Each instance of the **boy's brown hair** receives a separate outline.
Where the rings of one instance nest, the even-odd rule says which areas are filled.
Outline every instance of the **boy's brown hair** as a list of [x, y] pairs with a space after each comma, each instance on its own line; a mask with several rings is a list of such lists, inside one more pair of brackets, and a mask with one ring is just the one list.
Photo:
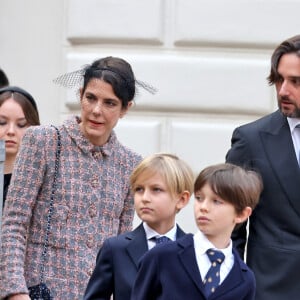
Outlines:
[[200, 172], [194, 184], [194, 192], [199, 191], [207, 182], [214, 193], [221, 197], [224, 200], [232, 204], [239, 215], [247, 206], [254, 209], [258, 202], [260, 194], [263, 188], [263, 185], [261, 177], [257, 172], [245, 169], [236, 165], [228, 163], [221, 163], [223, 164], [218, 164], [207, 167]]

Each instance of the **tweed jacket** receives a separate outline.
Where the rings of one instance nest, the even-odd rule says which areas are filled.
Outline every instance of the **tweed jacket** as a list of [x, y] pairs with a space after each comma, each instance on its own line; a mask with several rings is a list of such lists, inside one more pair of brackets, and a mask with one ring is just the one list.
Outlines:
[[[104, 240], [109, 237], [132, 229], [132, 222], [134, 214], [133, 198], [130, 192], [129, 177], [134, 167], [141, 160], [141, 156], [121, 145], [113, 132], [108, 142], [103, 146], [94, 146], [84, 137], [79, 128], [78, 118], [72, 117], [59, 126], [62, 146], [57, 182], [57, 189], [54, 196], [54, 207], [49, 238], [49, 244], [45, 269], [45, 282], [50, 287], [55, 299], [82, 299], [85, 288], [94, 268], [97, 254]], [[27, 287], [38, 283], [41, 257], [43, 248], [51, 188], [53, 180], [57, 139], [55, 128], [48, 126], [36, 126], [28, 128], [23, 138], [21, 148], [17, 158], [10, 187], [5, 204], [2, 231], [2, 241], [0, 257], [0, 298], [17, 293], [28, 293]]]

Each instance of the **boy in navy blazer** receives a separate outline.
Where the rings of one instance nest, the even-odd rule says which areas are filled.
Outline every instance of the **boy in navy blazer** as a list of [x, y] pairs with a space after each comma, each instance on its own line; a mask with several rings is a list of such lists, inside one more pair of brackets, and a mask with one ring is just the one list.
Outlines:
[[143, 222], [133, 231], [110, 238], [105, 241], [97, 256], [96, 266], [87, 286], [84, 298], [84, 300], [109, 300], [113, 294], [113, 300], [130, 300], [132, 287], [136, 276], [140, 259], [147, 251], [156, 245], [155, 239], [163, 236], [163, 239], [175, 240], [185, 234], [175, 222], [176, 215], [188, 202], [193, 191], [193, 185], [194, 179], [192, 170], [185, 162], [174, 155], [165, 153], [158, 153], [145, 158], [134, 170], [130, 179], [131, 186], [134, 197], [135, 207], [136, 213]]
[[[248, 218], [258, 201], [262, 188], [262, 182], [260, 176], [256, 173], [228, 163], [206, 167], [195, 180], [194, 189], [195, 198], [194, 205], [194, 214], [199, 231], [194, 235], [188, 234], [172, 243], [167, 243], [162, 247], [158, 246], [148, 252], [143, 256], [132, 292], [132, 300], [148, 300], [152, 299], [169, 300], [181, 300], [185, 299], [192, 300], [210, 299], [229, 300], [254, 300], [256, 282], [253, 273], [240, 258], [236, 250], [232, 248], [231, 234], [235, 226], [242, 223]], [[220, 256], [213, 262], [208, 258], [217, 254]]]

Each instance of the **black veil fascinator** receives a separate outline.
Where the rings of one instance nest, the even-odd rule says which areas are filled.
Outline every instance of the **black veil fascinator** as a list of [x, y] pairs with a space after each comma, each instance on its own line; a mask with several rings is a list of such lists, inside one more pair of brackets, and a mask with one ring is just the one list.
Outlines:
[[[112, 85], [115, 92], [118, 97], [123, 100], [127, 102], [133, 100], [136, 93], [138, 93], [139, 88], [141, 88], [152, 94], [156, 94], [157, 90], [156, 88], [143, 81], [135, 79], [133, 72], [130, 65], [125, 61], [121, 59], [112, 57], [106, 57], [108, 58], [101, 59], [94, 62], [90, 65], [84, 65], [81, 69], [71, 72], [62, 75], [54, 79], [53, 82], [67, 88], [74, 88], [85, 87], [89, 81], [94, 78], [102, 79]], [[122, 61], [124, 65], [113, 62], [113, 59]]]

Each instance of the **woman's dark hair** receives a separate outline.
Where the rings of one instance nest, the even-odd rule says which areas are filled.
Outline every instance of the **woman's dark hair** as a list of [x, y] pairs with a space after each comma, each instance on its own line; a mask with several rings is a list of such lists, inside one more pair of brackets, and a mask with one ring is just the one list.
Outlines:
[[4, 71], [0, 68], [0, 88], [4, 87], [9, 85], [9, 81]]
[[[32, 97], [28, 92], [24, 91], [26, 93], [22, 93], [23, 90], [19, 88], [15, 87], [13, 87], [14, 91], [3, 89], [0, 90], [0, 107], [1, 107], [3, 103], [7, 100], [12, 98], [13, 99], [20, 105], [24, 113], [24, 115], [27, 121], [30, 125], [40, 125], [40, 122], [38, 110], [35, 102]], [[25, 95], [30, 95], [30, 98], [29, 98]]]
[[277, 70], [280, 59], [284, 54], [293, 53], [300, 57], [300, 35], [296, 35], [284, 41], [275, 49], [271, 58], [271, 68], [269, 76], [267, 78], [269, 84], [271, 85], [275, 84], [280, 78], [280, 75], [279, 75]]
[[121, 99], [123, 108], [127, 108], [129, 102], [133, 100], [136, 92], [135, 85], [135, 78], [130, 64], [123, 59], [116, 57], [109, 56], [95, 61], [90, 65], [85, 68], [84, 73], [84, 78], [82, 92], [83, 94], [87, 85], [91, 80], [96, 78], [104, 81], [108, 83], [112, 86], [114, 92], [119, 99]]

